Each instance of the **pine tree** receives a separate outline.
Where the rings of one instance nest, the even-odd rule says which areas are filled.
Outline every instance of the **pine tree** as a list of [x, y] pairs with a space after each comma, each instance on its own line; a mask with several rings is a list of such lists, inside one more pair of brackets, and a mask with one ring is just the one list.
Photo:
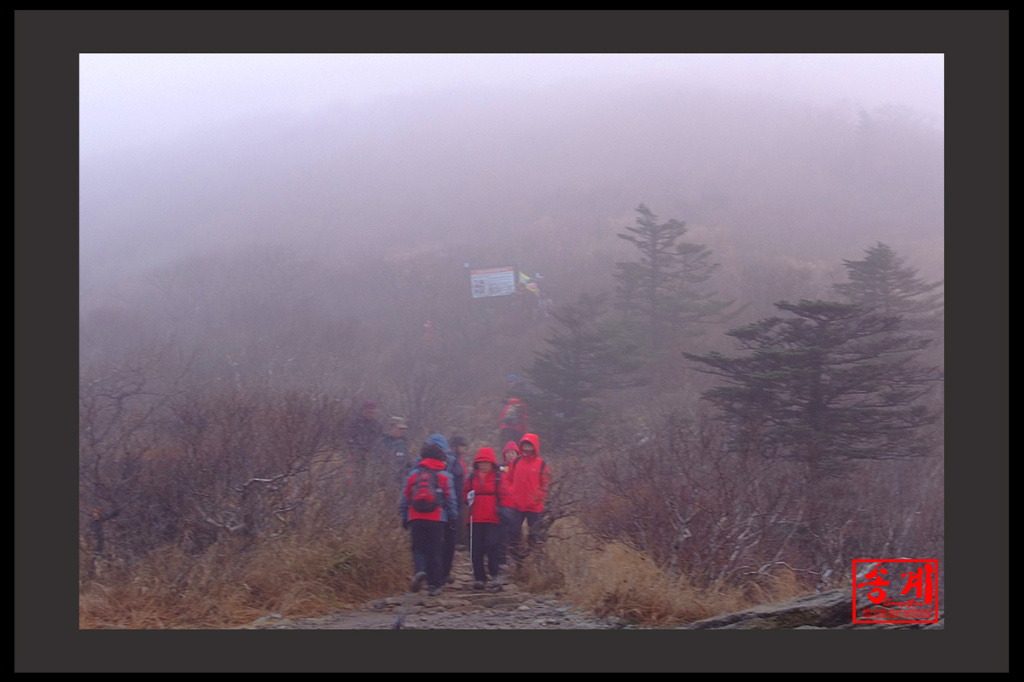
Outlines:
[[539, 393], [530, 399], [531, 420], [545, 439], [556, 447], [587, 440], [602, 412], [598, 396], [605, 391], [643, 385], [647, 380], [637, 375], [639, 364], [634, 346], [617, 334], [614, 327], [604, 322], [606, 295], [594, 296], [583, 294], [576, 303], [563, 306], [552, 314], [559, 324], [545, 341], [548, 348], [537, 352], [526, 376]]
[[734, 428], [732, 447], [762, 456], [803, 460], [822, 472], [835, 469], [843, 460], [874, 460], [921, 456], [929, 453], [920, 428], [935, 421], [940, 414], [921, 400], [942, 377], [938, 368], [915, 364], [916, 355], [928, 345], [928, 340], [899, 331], [900, 317], [881, 314], [854, 304], [824, 301], [802, 301], [796, 304], [783, 301], [774, 305], [793, 317], [770, 317], [728, 332], [748, 354], [731, 358], [717, 352], [702, 355], [684, 354], [687, 358], [704, 366], [697, 370], [724, 378], [726, 384], [706, 391], [702, 397], [717, 406]]
[[859, 304], [885, 315], [895, 315], [904, 317], [903, 328], [935, 330], [941, 328], [943, 306], [942, 281], [929, 283], [918, 277], [916, 268], [904, 265], [905, 259], [900, 257], [888, 246], [879, 242], [874, 246], [865, 250], [865, 257], [860, 261], [843, 260], [850, 281], [834, 285], [834, 290], [849, 302]]
[[616, 263], [619, 301], [627, 321], [636, 313], [644, 322], [643, 329], [651, 346], [656, 349], [664, 344], [668, 330], [681, 330], [694, 323], [712, 321], [733, 303], [714, 300], [715, 294], [698, 286], [710, 279], [719, 265], [709, 262], [712, 252], [703, 245], [681, 241], [687, 232], [684, 222], [672, 218], [663, 224], [644, 204], [637, 207], [636, 226], [626, 227], [627, 233], [619, 233], [619, 237], [635, 245], [640, 251], [639, 262]]

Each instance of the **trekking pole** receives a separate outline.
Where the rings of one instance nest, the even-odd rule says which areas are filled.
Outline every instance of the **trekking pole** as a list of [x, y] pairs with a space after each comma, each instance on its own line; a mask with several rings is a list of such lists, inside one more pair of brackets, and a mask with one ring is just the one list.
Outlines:
[[473, 504], [475, 496], [475, 491], [471, 489], [467, 495], [467, 506], [469, 507], [470, 515], [470, 526], [469, 530], [470, 536], [470, 558], [472, 563], [473, 557]]

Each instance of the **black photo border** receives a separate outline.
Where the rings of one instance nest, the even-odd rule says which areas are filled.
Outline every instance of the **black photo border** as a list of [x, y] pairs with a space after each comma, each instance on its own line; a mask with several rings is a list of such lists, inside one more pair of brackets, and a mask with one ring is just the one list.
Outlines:
[[[599, 672], [1008, 671], [1008, 10], [895, 11], [442, 11], [109, 11], [15, 10], [15, 672], [386, 672], [418, 669], [424, 655], [435, 656], [437, 671], [542, 671]], [[77, 394], [78, 54], [85, 52], [495, 52], [944, 53], [946, 81], [947, 366], [946, 629], [934, 631], [546, 631], [540, 632], [362, 631], [80, 631], [77, 614], [77, 482], [75, 472]]]

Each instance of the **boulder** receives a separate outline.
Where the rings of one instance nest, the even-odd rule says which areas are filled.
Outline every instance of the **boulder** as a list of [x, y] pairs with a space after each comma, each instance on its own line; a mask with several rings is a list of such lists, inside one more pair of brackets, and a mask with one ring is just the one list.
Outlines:
[[944, 625], [944, 612], [940, 611], [936, 623], [892, 623], [856, 624], [852, 622], [853, 598], [851, 589], [836, 589], [776, 604], [764, 605], [743, 611], [709, 618], [689, 624], [682, 629], [906, 629], [942, 629]]

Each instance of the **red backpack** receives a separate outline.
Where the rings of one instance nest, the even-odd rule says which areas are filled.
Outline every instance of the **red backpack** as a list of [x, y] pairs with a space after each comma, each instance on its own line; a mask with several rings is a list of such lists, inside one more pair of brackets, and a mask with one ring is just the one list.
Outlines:
[[501, 425], [504, 427], [514, 427], [519, 428], [522, 424], [522, 420], [523, 412], [522, 405], [518, 404], [509, 404], [504, 412]]
[[443, 498], [443, 492], [440, 487], [437, 473], [429, 469], [421, 469], [416, 474], [410, 491], [409, 502], [416, 511], [423, 513], [434, 512], [440, 505]]

